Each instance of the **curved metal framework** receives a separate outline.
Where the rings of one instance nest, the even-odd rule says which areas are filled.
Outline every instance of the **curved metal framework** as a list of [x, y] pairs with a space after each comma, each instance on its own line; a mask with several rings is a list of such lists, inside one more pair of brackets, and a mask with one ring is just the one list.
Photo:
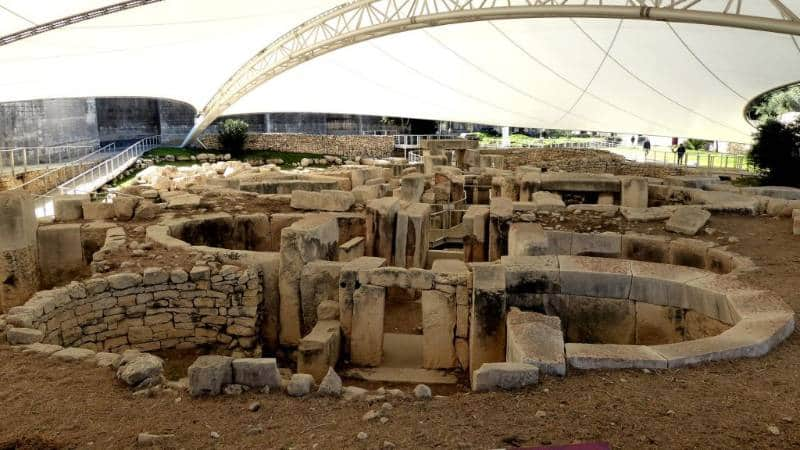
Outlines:
[[184, 141], [184, 146], [193, 140], [230, 106], [263, 83], [304, 62], [341, 48], [376, 38], [411, 30], [453, 24], [481, 21], [532, 18], [602, 18], [659, 21], [701, 24], [758, 30], [800, 36], [800, 19], [779, 0], [757, 0], [768, 1], [782, 19], [745, 15], [741, 14], [742, 0], [710, 3], [723, 6], [713, 11], [692, 9], [705, 0], [627, 0], [625, 5], [607, 5], [601, 0], [579, 0], [570, 5], [570, 0], [357, 0], [336, 7], [305, 22], [283, 35], [258, 53], [233, 74], [198, 115], [196, 124]]
[[60, 28], [114, 13], [158, 2], [164, 0], [130, 0], [72, 15], [38, 25], [4, 36], [0, 37], [0, 46], [7, 45], [17, 41]]

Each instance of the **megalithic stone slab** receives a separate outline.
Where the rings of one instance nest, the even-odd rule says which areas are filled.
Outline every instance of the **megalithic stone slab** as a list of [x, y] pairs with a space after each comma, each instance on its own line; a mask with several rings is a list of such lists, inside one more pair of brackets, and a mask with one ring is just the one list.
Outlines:
[[367, 205], [366, 234], [366, 256], [376, 256], [392, 261], [393, 257], [394, 238], [398, 212], [400, 208], [400, 201], [396, 198], [387, 197], [370, 201]]
[[353, 302], [351, 348], [351, 360], [355, 365], [372, 366], [379, 366], [382, 360], [386, 288], [372, 285], [363, 285], [354, 291]]
[[396, 266], [411, 268], [425, 268], [429, 243], [430, 222], [431, 206], [424, 203], [413, 203], [406, 208], [398, 211], [395, 240], [394, 259]]
[[506, 315], [506, 290], [505, 271], [502, 265], [487, 263], [474, 263], [473, 268], [473, 292], [471, 312], [470, 335], [470, 370], [475, 371], [485, 363], [505, 361], [506, 331], [505, 323]]

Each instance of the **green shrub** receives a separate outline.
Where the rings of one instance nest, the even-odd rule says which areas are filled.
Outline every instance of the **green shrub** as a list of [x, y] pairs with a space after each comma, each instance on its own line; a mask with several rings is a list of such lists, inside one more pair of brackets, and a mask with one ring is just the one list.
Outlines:
[[759, 126], [752, 149], [749, 155], [750, 162], [759, 169], [763, 181], [767, 184], [771, 184], [791, 186], [800, 186], [800, 121], [785, 125], [775, 120], [768, 120]]
[[708, 150], [709, 145], [709, 141], [698, 139], [690, 138], [685, 141], [685, 147], [689, 150]]
[[242, 120], [234, 119], [227, 119], [219, 127], [219, 141], [224, 151], [230, 152], [234, 156], [239, 157], [243, 153], [244, 147], [247, 137], [248, 124]]

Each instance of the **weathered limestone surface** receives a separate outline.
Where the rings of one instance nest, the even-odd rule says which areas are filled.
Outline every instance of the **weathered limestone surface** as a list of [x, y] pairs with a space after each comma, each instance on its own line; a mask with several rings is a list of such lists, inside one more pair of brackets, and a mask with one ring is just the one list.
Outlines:
[[555, 173], [553, 172], [542, 173], [541, 184], [541, 189], [548, 191], [598, 192], [619, 192], [621, 188], [619, 178], [610, 176], [591, 174], [564, 172]]
[[359, 284], [358, 277], [359, 271], [372, 269], [382, 267], [386, 262], [384, 258], [370, 257], [360, 257], [343, 266], [340, 274], [339, 295], [339, 318], [343, 332], [344, 344], [344, 352], [349, 355], [353, 326], [353, 318], [354, 296], [355, 291]]
[[291, 207], [296, 209], [305, 210], [328, 211], [347, 211], [352, 207], [355, 202], [355, 197], [351, 192], [347, 191], [325, 190], [318, 192], [313, 192], [300, 190], [296, 190], [292, 192]]
[[40, 227], [38, 231], [38, 255], [42, 284], [47, 287], [57, 285], [77, 278], [87, 267], [83, 259], [83, 251], [81, 243], [81, 224], [62, 224]]
[[511, 224], [509, 231], [509, 256], [533, 256], [544, 255], [548, 253], [548, 245], [547, 238], [541, 225], [537, 223], [516, 222]]
[[629, 261], [604, 258], [597, 258], [577, 256], [563, 256], [558, 256], [560, 270], [561, 292], [565, 294], [606, 298], [627, 299], [631, 289], [631, 269]]
[[544, 311], [543, 294], [556, 294], [561, 292], [561, 286], [558, 261], [557, 256], [519, 256], [517, 257], [502, 257], [501, 262], [505, 269], [505, 276], [507, 299], [508, 305], [523, 308], [527, 310], [535, 310]]
[[535, 365], [507, 362], [501, 363], [484, 363], [479, 369], [474, 371], [472, 375], [472, 390], [478, 392], [482, 392], [498, 390], [509, 390], [520, 389], [538, 383], [539, 370]]
[[87, 193], [80, 195], [58, 195], [53, 197], [53, 206], [56, 221], [63, 222], [75, 221], [83, 218], [83, 211], [82, 204], [86, 201], [90, 201], [90, 197]]
[[340, 356], [341, 340], [341, 329], [339, 321], [319, 321], [310, 333], [302, 338], [298, 350], [298, 371], [312, 375], [317, 382], [321, 382], [328, 372], [330, 368], [335, 367]]
[[621, 177], [621, 206], [633, 208], [646, 208], [648, 205], [648, 182], [646, 177]]
[[233, 379], [233, 383], [254, 388], [262, 388], [265, 386], [272, 388], [280, 388], [281, 384], [281, 377], [278, 368], [276, 359], [272, 358], [240, 358], [232, 360]]
[[362, 285], [353, 293], [352, 326], [351, 340], [350, 344], [351, 360], [354, 364], [368, 366], [379, 366], [382, 360], [383, 347], [384, 321], [386, 288], [372, 285]]
[[485, 206], [475, 205], [470, 205], [462, 219], [465, 232], [464, 243], [464, 262], [482, 262], [487, 260], [488, 254], [489, 228], [489, 208]]
[[362, 235], [351, 239], [339, 246], [338, 255], [337, 260], [341, 262], [349, 262], [361, 257], [364, 256], [365, 250], [365, 239]]
[[426, 267], [429, 242], [430, 220], [431, 209], [430, 205], [423, 203], [413, 203], [407, 207], [399, 210], [397, 216], [394, 253], [394, 265], [401, 267], [411, 267], [422, 268]]
[[232, 366], [233, 358], [219, 355], [207, 355], [198, 357], [192, 365], [188, 368], [188, 372], [190, 392], [192, 396], [209, 395], [219, 395], [224, 385], [233, 383], [233, 371]]
[[666, 263], [669, 261], [670, 243], [667, 237], [645, 235], [633, 233], [627, 233], [621, 236], [621, 253], [623, 258], [627, 259], [659, 263]]
[[454, 295], [436, 290], [424, 290], [421, 297], [422, 309], [423, 343], [423, 368], [438, 369], [452, 368], [456, 366], [457, 361], [454, 343], [456, 323], [456, 305]]
[[485, 363], [505, 361], [506, 336], [505, 321], [507, 308], [505, 270], [501, 265], [494, 265], [490, 263], [475, 263], [473, 267], [473, 292], [470, 327], [470, 370], [475, 371]]
[[556, 193], [544, 191], [538, 191], [532, 194], [532, 202], [536, 211], [547, 211], [551, 212], [564, 210], [566, 206], [560, 195]]
[[489, 221], [489, 236], [488, 261], [495, 261], [508, 254], [508, 237], [509, 229], [513, 216], [513, 202], [507, 199], [498, 197], [494, 197], [491, 201]]
[[691, 236], [695, 235], [707, 222], [711, 215], [708, 211], [695, 207], [684, 206], [686, 207], [679, 207], [666, 223], [665, 227], [667, 231], [670, 231]]
[[366, 237], [366, 255], [384, 258], [389, 261], [393, 261], [393, 250], [395, 239], [395, 231], [397, 219], [397, 215], [400, 208], [400, 201], [396, 198], [382, 198], [371, 201], [367, 203]]
[[535, 365], [542, 374], [566, 376], [566, 365], [564, 353], [564, 337], [561, 330], [561, 320], [555, 316], [548, 316], [533, 312], [523, 312], [516, 308], [511, 308], [507, 316], [507, 338], [506, 361], [511, 362]]
[[417, 173], [404, 176], [401, 180], [401, 192], [400, 199], [405, 202], [414, 203], [419, 202], [425, 189], [425, 179], [424, 175]]
[[611, 258], [615, 258], [619, 256], [621, 252], [621, 236], [617, 233], [606, 232], [606, 233], [591, 234], [579, 233], [573, 233], [570, 255], [583, 256], [590, 256]]
[[339, 285], [340, 273], [344, 263], [336, 261], [319, 260], [310, 262], [303, 267], [300, 284], [302, 321], [301, 333], [305, 335], [313, 329], [317, 322], [317, 309], [320, 304], [327, 301], [339, 303]]
[[295, 223], [281, 231], [281, 253], [279, 282], [280, 300], [280, 344], [294, 346], [298, 345], [302, 336], [301, 321], [301, 276], [303, 268], [307, 263], [318, 260], [332, 260], [336, 257], [339, 231], [338, 223], [334, 217], [320, 215], [308, 217]]
[[37, 239], [37, 222], [34, 211], [33, 200], [30, 194], [22, 190], [0, 191], [0, 251], [0, 315], [11, 308], [22, 304], [39, 289], [39, 269]]
[[641, 345], [588, 344], [574, 343], [567, 343], [565, 347], [567, 360], [570, 366], [577, 369], [667, 369], [667, 362], [664, 357], [650, 347]]

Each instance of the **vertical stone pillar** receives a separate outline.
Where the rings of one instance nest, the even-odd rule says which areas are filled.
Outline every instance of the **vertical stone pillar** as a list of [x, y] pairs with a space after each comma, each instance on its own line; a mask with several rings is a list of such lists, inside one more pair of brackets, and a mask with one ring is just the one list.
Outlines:
[[290, 346], [295, 346], [299, 344], [301, 337], [301, 296], [300, 287], [302, 270], [305, 264], [317, 260], [334, 260], [337, 254], [339, 229], [336, 217], [320, 215], [306, 218], [295, 223], [281, 231], [281, 238], [279, 280], [280, 304], [279, 314], [280, 318], [280, 344]]
[[407, 175], [401, 178], [400, 199], [403, 201], [412, 203], [419, 202], [425, 190], [425, 178], [422, 174], [416, 173]]
[[370, 366], [379, 366], [382, 360], [386, 287], [363, 285], [354, 291], [353, 301], [351, 348], [351, 362], [357, 365]]
[[465, 262], [485, 262], [488, 254], [489, 224], [489, 207], [474, 205], [468, 208], [463, 218], [463, 225], [465, 232], [464, 242]]
[[648, 205], [648, 180], [644, 177], [621, 177], [621, 206], [635, 208], [646, 208]]
[[350, 354], [350, 343], [352, 339], [354, 299], [354, 294], [358, 285], [358, 270], [367, 270], [384, 266], [386, 262], [384, 258], [368, 257], [360, 257], [344, 265], [340, 274], [339, 285], [339, 316], [343, 333], [344, 343], [343, 348], [345, 354]]
[[425, 268], [426, 264], [429, 245], [429, 235], [431, 223], [430, 217], [431, 213], [431, 208], [429, 204], [421, 203], [414, 203], [398, 212], [395, 238], [394, 265], [407, 268]]
[[455, 349], [456, 307], [454, 294], [448, 293], [438, 290], [424, 290], [421, 295], [423, 334], [423, 367], [429, 369], [442, 369], [455, 368], [457, 361]]
[[24, 191], [6, 191], [0, 193], [0, 315], [6, 312], [12, 307], [22, 305], [38, 290], [40, 281], [38, 260], [37, 237], [37, 222], [34, 211], [33, 199], [30, 194]]
[[489, 246], [488, 261], [495, 261], [508, 254], [508, 238], [509, 228], [513, 215], [513, 205], [512, 201], [502, 198], [493, 198], [490, 206], [489, 229]]
[[389, 261], [393, 261], [393, 248], [397, 218], [397, 214], [400, 208], [400, 202], [397, 198], [389, 197], [385, 197], [367, 202], [366, 235], [365, 252], [366, 256], [375, 256], [384, 258]]
[[520, 201], [525, 202], [530, 202], [532, 198], [533, 193], [537, 192], [540, 188], [541, 182], [541, 172], [540, 171], [530, 171], [520, 174]]
[[487, 263], [478, 263], [473, 265], [473, 293], [471, 311], [469, 348], [470, 374], [481, 367], [483, 363], [500, 362], [505, 361], [506, 343], [506, 313], [505, 270], [502, 265]]

